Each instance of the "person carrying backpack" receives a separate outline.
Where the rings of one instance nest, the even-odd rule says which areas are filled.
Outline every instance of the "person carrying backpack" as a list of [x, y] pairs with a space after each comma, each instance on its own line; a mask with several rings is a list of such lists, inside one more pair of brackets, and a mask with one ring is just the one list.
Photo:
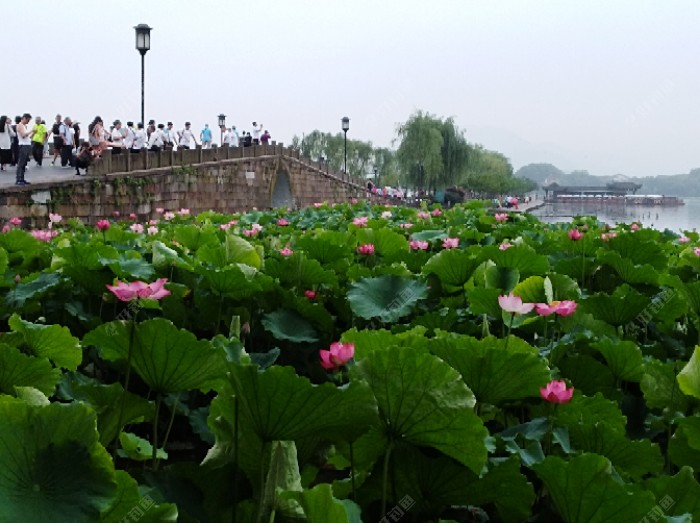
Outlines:
[[51, 165], [55, 165], [56, 159], [60, 157], [63, 144], [63, 140], [60, 129], [62, 116], [58, 114], [54, 123], [51, 129], [51, 134], [53, 137], [53, 143], [54, 147], [53, 150], [54, 156]]

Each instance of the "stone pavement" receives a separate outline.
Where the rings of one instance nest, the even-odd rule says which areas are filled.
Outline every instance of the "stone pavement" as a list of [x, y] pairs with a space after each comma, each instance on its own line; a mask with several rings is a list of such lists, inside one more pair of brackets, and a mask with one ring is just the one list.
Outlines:
[[[33, 184], [69, 180], [78, 178], [75, 174], [75, 168], [62, 168], [60, 165], [60, 159], [57, 159], [55, 167], [51, 165], [52, 157], [45, 157], [40, 168], [33, 159], [29, 161], [25, 175], [25, 180]], [[6, 188], [11, 186], [15, 186], [16, 174], [16, 167], [5, 165], [5, 171], [0, 172], [0, 188]]]

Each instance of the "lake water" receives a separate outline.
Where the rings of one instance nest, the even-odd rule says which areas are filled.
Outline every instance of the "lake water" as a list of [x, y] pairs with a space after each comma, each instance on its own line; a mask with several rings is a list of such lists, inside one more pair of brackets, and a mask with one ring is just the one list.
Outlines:
[[531, 213], [546, 223], [559, 222], [569, 222], [572, 217], [585, 215], [596, 216], [598, 220], [609, 224], [638, 222], [648, 227], [652, 227], [658, 230], [669, 229], [673, 231], [700, 229], [700, 197], [682, 198], [686, 205], [678, 206], [666, 206], [612, 205], [604, 206], [579, 203], [581, 204], [546, 204]]

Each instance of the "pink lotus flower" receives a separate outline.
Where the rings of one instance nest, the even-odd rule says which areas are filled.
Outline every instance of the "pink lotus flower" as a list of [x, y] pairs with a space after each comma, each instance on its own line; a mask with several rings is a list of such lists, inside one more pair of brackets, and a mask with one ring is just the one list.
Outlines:
[[569, 316], [575, 312], [577, 307], [577, 302], [570, 300], [565, 300], [561, 301], [554, 301], [548, 304], [546, 303], [536, 303], [535, 305], [537, 313], [542, 316], [548, 316], [555, 313], [560, 316]]
[[431, 217], [430, 213], [421, 211], [417, 215], [418, 218], [423, 219], [428, 219]]
[[149, 220], [148, 224], [151, 225], [157, 225], [159, 222], [159, 220], [151, 219], [153, 220]]
[[433, 215], [431, 216], [439, 216], [443, 214], [441, 210], [436, 208], [436, 209], [433, 210], [431, 214]]
[[177, 213], [178, 215], [183, 216], [190, 215], [190, 209], [186, 208], [181, 208]]
[[14, 280], [16, 283], [20, 283], [21, 279], [21, 276], [18, 274], [16, 274]]
[[696, 256], [700, 256], [700, 248], [695, 248], [697, 249], [693, 249], [695, 250], [693, 251]]
[[17, 226], [21, 225], [22, 223], [22, 219], [18, 217], [14, 216], [16, 217], [12, 217], [9, 221], [12, 225]]
[[63, 217], [61, 215], [52, 213], [49, 213], [49, 221], [52, 223], [60, 223], [63, 219]]
[[381, 214], [381, 218], [386, 219], [390, 219], [393, 215], [391, 211], [383, 211]]
[[351, 204], [354, 205], [358, 203], [358, 199], [354, 198], [352, 199], [351, 200]]
[[514, 296], [512, 292], [508, 295], [500, 295], [498, 298], [499, 305], [503, 311], [515, 314], [526, 314], [533, 310], [535, 303], [523, 303], [520, 296]]
[[403, 223], [399, 224], [399, 227], [403, 229], [409, 229], [413, 227], [413, 224], [411, 223]]
[[365, 244], [358, 246], [357, 251], [359, 254], [366, 255], [370, 255], [374, 254], [375, 250], [375, 246], [372, 244]]
[[499, 245], [499, 250], [504, 251], [512, 247], [513, 246], [511, 243], [505, 242]]
[[219, 225], [220, 229], [225, 231], [230, 229], [231, 225], [230, 223], [227, 223]]
[[450, 249], [457, 248], [459, 245], [459, 239], [457, 238], [447, 238], [443, 240], [443, 244], [442, 244], [444, 249]]
[[155, 212], [158, 214], [163, 214], [164, 212], [164, 208], [159, 208], [161, 207], [157, 208], [156, 207]]
[[135, 223], [130, 226], [130, 230], [138, 234], [142, 234], [144, 230], [144, 229], [143, 225], [139, 223]]
[[429, 242], [425, 241], [415, 240], [411, 240], [409, 244], [411, 250], [425, 250], [429, 249]]
[[319, 208], [322, 207], [323, 203], [317, 202], [313, 204], [315, 208]]
[[29, 233], [39, 241], [50, 242], [53, 237], [57, 236], [58, 232], [57, 231], [43, 230], [34, 230]]
[[498, 222], [507, 222], [509, 217], [507, 213], [496, 213], [494, 216], [495, 220]]
[[129, 302], [138, 299], [144, 299], [159, 300], [166, 296], [171, 295], [170, 291], [164, 288], [164, 284], [167, 282], [167, 278], [161, 278], [152, 283], [148, 284], [142, 281], [137, 281], [129, 283], [116, 280], [116, 285], [105, 285], [120, 301]]
[[330, 345], [330, 350], [319, 350], [320, 355], [321, 365], [326, 370], [336, 371], [343, 366], [354, 357], [354, 344], [350, 343], [335, 342]]
[[360, 227], [366, 227], [368, 223], [368, 217], [364, 216], [365, 217], [355, 217], [352, 222], [355, 226]]
[[120, 212], [115, 210], [115, 211], [112, 212], [112, 214], [114, 217], [118, 217], [120, 216]]
[[277, 225], [280, 226], [288, 226], [289, 224], [289, 223], [285, 218], [281, 218], [277, 221]]
[[253, 237], [258, 235], [259, 231], [251, 228], [252, 229], [243, 229], [242, 232], [246, 237]]
[[239, 222], [236, 220], [231, 220], [231, 221], [227, 223], [232, 226], [237, 225]]
[[2, 232], [3, 234], [8, 232], [13, 229], [12, 228], [9, 224], [5, 224], [2, 228]]
[[259, 232], [263, 230], [263, 226], [257, 223], [255, 223], [251, 225], [251, 229], [255, 231]]
[[293, 250], [287, 246], [280, 250], [279, 252], [281, 256], [287, 257], [291, 256], [293, 254]]
[[304, 293], [305, 297], [310, 300], [314, 300], [316, 297], [316, 292], [312, 290], [306, 290]]
[[163, 217], [166, 221], [168, 220], [172, 220], [175, 216], [176, 215], [172, 212], [169, 211], [164, 213]]
[[548, 402], [556, 404], [563, 404], [567, 403], [571, 400], [574, 390], [574, 386], [568, 389], [564, 380], [552, 380], [545, 387], [539, 389], [542, 398]]
[[154, 235], [158, 233], [158, 227], [154, 226], [149, 226], [147, 229], [148, 236], [149, 235]]
[[574, 229], [570, 230], [568, 234], [569, 239], [573, 241], [578, 241], [582, 239], [583, 235], [578, 229], [574, 228]]
[[632, 223], [630, 227], [630, 228], [632, 231], [636, 231], [640, 229], [640, 226], [636, 223]]
[[111, 224], [108, 219], [102, 219], [97, 221], [96, 225], [97, 229], [104, 232], [110, 228]]
[[129, 216], [130, 219], [138, 219], [138, 218], [137, 214], [133, 213], [130, 213]]
[[684, 235], [684, 236], [679, 237], [678, 242], [681, 243], [686, 243], [690, 242], [690, 238]]

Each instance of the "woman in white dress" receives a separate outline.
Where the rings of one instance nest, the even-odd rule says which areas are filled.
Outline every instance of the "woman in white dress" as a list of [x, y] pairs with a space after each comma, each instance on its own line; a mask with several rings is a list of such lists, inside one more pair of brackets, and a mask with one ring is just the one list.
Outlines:
[[11, 146], [12, 138], [16, 136], [16, 132], [11, 128], [10, 121], [7, 116], [0, 116], [0, 171], [5, 171], [5, 164], [12, 164], [12, 153]]

